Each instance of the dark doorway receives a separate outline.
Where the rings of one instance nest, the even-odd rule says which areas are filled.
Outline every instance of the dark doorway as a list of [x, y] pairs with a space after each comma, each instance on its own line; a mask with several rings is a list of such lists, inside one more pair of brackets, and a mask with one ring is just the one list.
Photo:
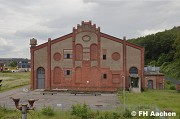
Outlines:
[[37, 69], [37, 89], [45, 89], [45, 72], [44, 68], [41, 67]]
[[139, 86], [139, 78], [137, 78], [131, 77], [131, 84], [132, 88], [138, 88]]
[[153, 80], [148, 80], [148, 89], [153, 89]]

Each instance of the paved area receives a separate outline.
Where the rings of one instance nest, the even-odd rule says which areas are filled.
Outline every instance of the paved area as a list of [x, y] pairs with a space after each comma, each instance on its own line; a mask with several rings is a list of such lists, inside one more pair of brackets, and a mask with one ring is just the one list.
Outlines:
[[110, 110], [117, 109], [118, 106], [120, 106], [120, 102], [117, 95], [115, 94], [103, 94], [96, 96], [89, 94], [79, 94], [75, 96], [74, 94], [66, 93], [62, 92], [58, 92], [58, 93], [53, 95], [49, 94], [47, 94], [43, 95], [42, 92], [36, 91], [32, 91], [26, 92], [25, 88], [27, 88], [28, 87], [25, 87], [17, 89], [11, 91], [0, 93], [0, 104], [1, 106], [5, 106], [11, 108], [15, 108], [14, 103], [10, 97], [16, 98], [20, 98], [20, 104], [28, 103], [27, 102], [27, 100], [30, 99], [39, 99], [36, 103], [35, 101], [35, 106], [38, 110], [39, 109], [45, 106], [50, 106], [57, 109], [65, 110], [69, 110], [73, 104], [77, 104], [77, 103], [81, 104], [86, 103], [91, 109], [102, 110]]

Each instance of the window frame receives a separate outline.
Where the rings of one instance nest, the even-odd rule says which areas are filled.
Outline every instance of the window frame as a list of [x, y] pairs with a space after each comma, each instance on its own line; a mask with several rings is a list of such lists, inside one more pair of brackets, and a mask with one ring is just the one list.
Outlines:
[[64, 72], [64, 76], [71, 76], [72, 74], [72, 70], [70, 69], [65, 69]]
[[107, 78], [107, 73], [103, 73], [102, 78], [106, 80]]
[[107, 59], [107, 55], [105, 54], [103, 54], [102, 59], [105, 60]]
[[73, 54], [72, 49], [64, 49], [63, 52], [63, 59], [72, 59], [73, 58]]

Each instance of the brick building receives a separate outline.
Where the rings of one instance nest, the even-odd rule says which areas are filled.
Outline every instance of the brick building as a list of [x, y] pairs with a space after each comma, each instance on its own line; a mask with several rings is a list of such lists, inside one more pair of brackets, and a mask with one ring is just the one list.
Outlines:
[[144, 73], [145, 87], [147, 89], [154, 89], [163, 90], [164, 88], [164, 74], [160, 73], [159, 70], [160, 72], [160, 67], [156, 67], [148, 66], [149, 67], [145, 67], [144, 70], [145, 72]]
[[78, 23], [77, 28], [74, 27], [72, 32], [66, 35], [53, 40], [52, 41], [49, 37], [48, 42], [37, 46], [37, 40], [33, 38], [30, 40], [31, 62], [31, 89], [43, 89], [50, 90], [57, 89], [80, 90], [103, 91], [115, 91], [120, 88], [123, 88], [123, 82], [125, 79], [125, 85], [126, 89], [131, 88], [132, 91], [136, 91], [140, 92], [140, 89], [144, 87], [144, 48], [133, 44], [128, 42], [126, 42], [126, 38], [120, 39], [101, 32], [99, 27], [97, 28], [95, 24], [91, 24], [91, 21], [87, 22], [83, 21], [80, 26]]

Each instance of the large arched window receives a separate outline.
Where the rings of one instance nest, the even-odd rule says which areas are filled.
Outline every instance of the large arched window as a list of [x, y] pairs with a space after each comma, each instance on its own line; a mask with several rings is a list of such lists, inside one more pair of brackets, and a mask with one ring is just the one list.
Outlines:
[[135, 67], [131, 67], [129, 70], [129, 74], [138, 74], [138, 69]]
[[90, 56], [91, 60], [97, 60], [98, 58], [98, 48], [96, 44], [92, 44], [90, 47]]
[[82, 45], [78, 44], [76, 46], [76, 60], [82, 60], [83, 56], [83, 50]]

